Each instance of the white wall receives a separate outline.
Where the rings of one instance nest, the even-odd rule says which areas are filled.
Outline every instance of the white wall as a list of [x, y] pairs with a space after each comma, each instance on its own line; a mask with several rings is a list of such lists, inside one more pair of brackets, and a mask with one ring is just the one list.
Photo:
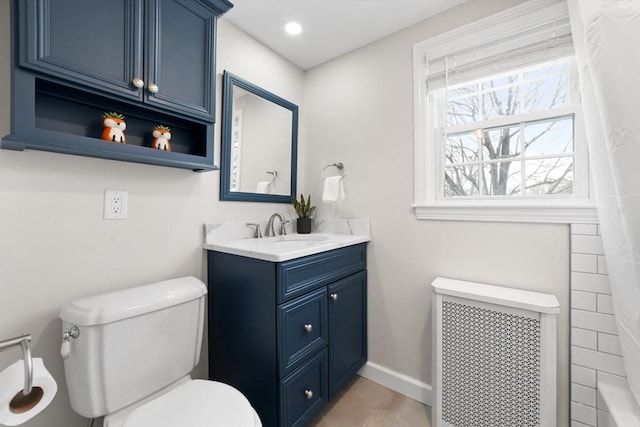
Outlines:
[[308, 71], [305, 78], [304, 93], [304, 132], [308, 151], [303, 160], [308, 189], [318, 201], [321, 197], [322, 169], [326, 164], [344, 162], [347, 199], [337, 207], [319, 206], [319, 216], [369, 217], [371, 222], [372, 239], [368, 251], [369, 285], [369, 361], [426, 384], [431, 384], [430, 359], [430, 283], [436, 276], [442, 276], [503, 285], [555, 294], [561, 303], [561, 313], [558, 320], [559, 353], [558, 358], [558, 426], [568, 426], [569, 276], [569, 229], [567, 225], [417, 221], [411, 208], [414, 194], [412, 55], [412, 44], [498, 11], [516, 2], [492, 0], [470, 2]]
[[[87, 295], [185, 275], [205, 278], [206, 267], [202, 247], [202, 223], [250, 219], [267, 219], [272, 212], [282, 211], [293, 217], [293, 208], [279, 204], [219, 202], [219, 172], [196, 173], [186, 170], [33, 151], [15, 152], [0, 149], [0, 340], [31, 332], [33, 355], [42, 358], [59, 385], [59, 391], [53, 403], [41, 414], [24, 425], [28, 427], [51, 426], [79, 427], [87, 425], [87, 421], [73, 412], [69, 405], [60, 355], [61, 327], [57, 312], [65, 302]], [[220, 96], [222, 70], [227, 69], [297, 104], [301, 104], [303, 75], [300, 70], [222, 19], [219, 23], [218, 68], [218, 101]], [[0, 137], [10, 133], [10, 58], [9, 1], [0, 0]], [[123, 221], [106, 221], [102, 219], [104, 189], [128, 190], [129, 196], [128, 220]], [[21, 356], [17, 349], [0, 353], [0, 370], [13, 363]], [[206, 377], [206, 349], [197, 374]], [[220, 126], [216, 125], [216, 154], [218, 158]]]
[[[439, 275], [554, 293], [563, 305], [559, 321], [559, 426], [568, 425], [569, 255], [569, 231], [567, 226], [417, 221], [410, 206], [413, 201], [413, 157], [412, 44], [500, 10], [513, 1], [494, 0], [471, 2], [318, 67], [304, 74], [222, 19], [219, 26], [218, 73], [226, 69], [301, 106], [299, 192], [311, 192], [315, 201], [320, 199], [323, 166], [338, 161], [345, 163], [347, 200], [334, 209], [320, 205], [319, 216], [368, 217], [371, 221], [372, 241], [369, 246], [369, 357], [372, 362], [425, 383], [430, 383], [430, 282]], [[32, 332], [34, 355], [42, 357], [61, 387], [53, 405], [25, 426], [84, 426], [86, 422], [71, 411], [67, 400], [61, 360], [59, 356], [60, 323], [56, 316], [62, 303], [89, 294], [187, 274], [203, 277], [206, 270], [201, 243], [201, 223], [266, 218], [275, 211], [293, 212], [283, 205], [231, 202], [219, 202], [219, 172], [199, 174], [175, 169], [31, 151], [15, 152], [0, 149], [0, 339]], [[9, 131], [9, 2], [0, 0], [0, 136]], [[129, 190], [129, 219], [125, 221], [102, 221], [103, 189]], [[0, 352], [0, 370], [16, 360], [19, 352]]]

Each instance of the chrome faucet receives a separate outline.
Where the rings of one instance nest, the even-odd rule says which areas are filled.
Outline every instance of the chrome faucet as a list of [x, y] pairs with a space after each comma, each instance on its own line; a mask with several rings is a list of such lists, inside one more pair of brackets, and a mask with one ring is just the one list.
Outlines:
[[275, 237], [276, 235], [274, 227], [274, 219], [277, 217], [280, 221], [280, 229], [281, 227], [280, 235], [286, 235], [286, 224], [290, 221], [285, 219], [283, 215], [279, 213], [274, 213], [269, 219], [267, 223], [265, 233], [265, 237], [273, 236]]

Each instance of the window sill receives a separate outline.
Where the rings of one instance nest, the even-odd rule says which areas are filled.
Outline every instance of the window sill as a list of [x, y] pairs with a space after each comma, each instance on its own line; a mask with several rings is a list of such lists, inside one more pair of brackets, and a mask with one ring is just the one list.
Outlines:
[[499, 222], [555, 223], [567, 224], [584, 223], [599, 223], [596, 205], [592, 202], [537, 203], [533, 202], [525, 203], [499, 203], [489, 202], [485, 203], [451, 202], [431, 202], [429, 203], [416, 203], [411, 206], [415, 209], [416, 218], [420, 220], [478, 221]]

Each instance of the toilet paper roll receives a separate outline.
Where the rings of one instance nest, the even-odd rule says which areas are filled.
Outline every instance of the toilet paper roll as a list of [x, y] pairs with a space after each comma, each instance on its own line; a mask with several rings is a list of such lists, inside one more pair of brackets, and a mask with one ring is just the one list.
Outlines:
[[20, 359], [0, 373], [0, 425], [7, 426], [19, 425], [29, 420], [46, 408], [52, 401], [57, 391], [57, 384], [45, 366], [41, 358], [33, 358], [33, 370], [32, 393], [26, 396], [21, 395], [24, 388], [24, 361]]

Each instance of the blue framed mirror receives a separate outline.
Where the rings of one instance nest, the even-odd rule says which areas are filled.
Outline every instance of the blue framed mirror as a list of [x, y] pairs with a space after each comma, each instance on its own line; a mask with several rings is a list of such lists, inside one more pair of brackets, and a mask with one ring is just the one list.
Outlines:
[[223, 74], [223, 95], [220, 185], [220, 200], [237, 201], [291, 203], [296, 194], [298, 119], [298, 106], [225, 70]]

